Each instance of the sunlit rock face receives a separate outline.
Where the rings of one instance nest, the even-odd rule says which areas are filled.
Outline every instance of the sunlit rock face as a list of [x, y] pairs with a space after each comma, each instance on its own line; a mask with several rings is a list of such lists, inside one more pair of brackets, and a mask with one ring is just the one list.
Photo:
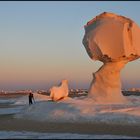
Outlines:
[[85, 34], [83, 39], [83, 43], [90, 58], [94, 60], [98, 60], [104, 63], [103, 64], [103, 65], [97, 72], [93, 73], [93, 79], [90, 86], [89, 90], [88, 97], [92, 98], [98, 102], [115, 103], [124, 102], [126, 101], [121, 92], [120, 70], [124, 67], [124, 65], [130, 61], [132, 61], [139, 58], [140, 56], [140, 29], [136, 23], [130, 19], [123, 16], [121, 16], [111, 13], [104, 12], [94, 18], [85, 25]]
[[67, 97], [68, 97], [68, 90], [69, 92], [68, 87], [68, 81], [66, 80], [62, 80], [61, 85], [57, 87], [55, 86], [53, 86], [50, 90], [50, 96], [53, 101], [56, 101], [61, 100]]

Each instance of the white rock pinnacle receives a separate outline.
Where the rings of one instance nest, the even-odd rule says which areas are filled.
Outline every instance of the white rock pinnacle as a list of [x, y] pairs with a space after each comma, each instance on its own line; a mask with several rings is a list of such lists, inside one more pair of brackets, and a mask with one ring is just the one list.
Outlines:
[[50, 90], [51, 94], [50, 92], [50, 96], [53, 101], [57, 101], [65, 98], [68, 96], [68, 81], [66, 80], [62, 80], [62, 82], [60, 86], [59, 87], [53, 86]]
[[98, 60], [103, 62], [103, 66], [96, 72], [93, 74], [93, 78], [89, 91], [88, 95], [91, 99], [92, 98], [98, 102], [102, 103], [106, 102], [107, 103], [114, 103], [125, 102], [125, 98], [123, 96], [121, 92], [120, 70], [124, 67], [124, 65], [130, 61], [132, 61], [139, 58], [140, 56], [140, 28], [131, 19], [111, 13], [104, 12], [90, 21], [85, 26], [85, 34], [83, 39], [83, 43], [90, 58], [94, 60]]

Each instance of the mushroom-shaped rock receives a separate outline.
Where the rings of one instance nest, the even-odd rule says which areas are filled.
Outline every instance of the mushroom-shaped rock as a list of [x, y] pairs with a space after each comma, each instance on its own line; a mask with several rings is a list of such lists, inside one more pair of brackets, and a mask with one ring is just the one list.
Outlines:
[[90, 58], [94, 60], [98, 60], [104, 63], [103, 64], [103, 65], [97, 72], [93, 73], [93, 80], [90, 86], [89, 92], [88, 95], [89, 97], [93, 97], [96, 101], [100, 102], [115, 103], [124, 102], [125, 100], [121, 92], [120, 70], [124, 67], [124, 65], [130, 61], [132, 61], [139, 58], [140, 56], [140, 29], [136, 23], [130, 19], [123, 16], [118, 15], [111, 13], [104, 12], [94, 18], [85, 25], [85, 34], [83, 39], [83, 43]]
[[68, 81], [66, 80], [62, 80], [61, 85], [57, 87], [55, 86], [53, 86], [50, 90], [50, 96], [53, 101], [57, 101], [65, 98], [68, 97]]

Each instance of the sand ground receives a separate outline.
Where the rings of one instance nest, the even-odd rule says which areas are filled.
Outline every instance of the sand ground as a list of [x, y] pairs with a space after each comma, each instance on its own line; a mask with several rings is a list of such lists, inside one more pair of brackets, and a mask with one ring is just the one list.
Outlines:
[[[95, 134], [106, 135], [104, 134], [113, 135], [120, 135], [131, 136], [140, 137], [140, 126], [128, 125], [121, 125], [105, 124], [100, 122], [98, 123], [59, 123], [43, 122], [31, 120], [27, 120], [27, 118], [22, 119], [18, 119], [14, 117], [14, 114], [7, 115], [7, 114], [5, 115], [0, 115], [0, 131], [25, 131], [40, 132], [51, 133], [49, 132], [56, 133], [69, 133], [88, 134]], [[13, 107], [11, 105], [6, 103], [2, 103], [1, 105], [0, 103], [0, 108], [6, 108]], [[19, 105], [15, 105], [13, 106], [17, 106]]]
[[79, 123], [73, 124], [75, 123], [60, 123], [42, 122], [37, 121], [22, 119], [17, 119], [13, 117], [15, 115], [0, 115], [0, 131], [4, 130], [9, 131], [24, 131], [43, 132], [52, 132], [69, 133], [88, 134], [105, 134], [116, 135], [120, 135], [131, 136], [140, 137], [140, 126], [133, 126], [129, 125], [125, 126], [121, 125], [112, 125], [100, 123], [96, 123], [92, 124], [91, 123], [87, 124], [83, 123]]

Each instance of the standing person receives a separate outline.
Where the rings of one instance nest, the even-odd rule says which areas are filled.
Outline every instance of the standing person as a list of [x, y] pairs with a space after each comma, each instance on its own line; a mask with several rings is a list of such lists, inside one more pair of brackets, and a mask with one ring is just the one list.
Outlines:
[[29, 96], [29, 105], [33, 104], [34, 97], [32, 93], [30, 91], [28, 98]]

